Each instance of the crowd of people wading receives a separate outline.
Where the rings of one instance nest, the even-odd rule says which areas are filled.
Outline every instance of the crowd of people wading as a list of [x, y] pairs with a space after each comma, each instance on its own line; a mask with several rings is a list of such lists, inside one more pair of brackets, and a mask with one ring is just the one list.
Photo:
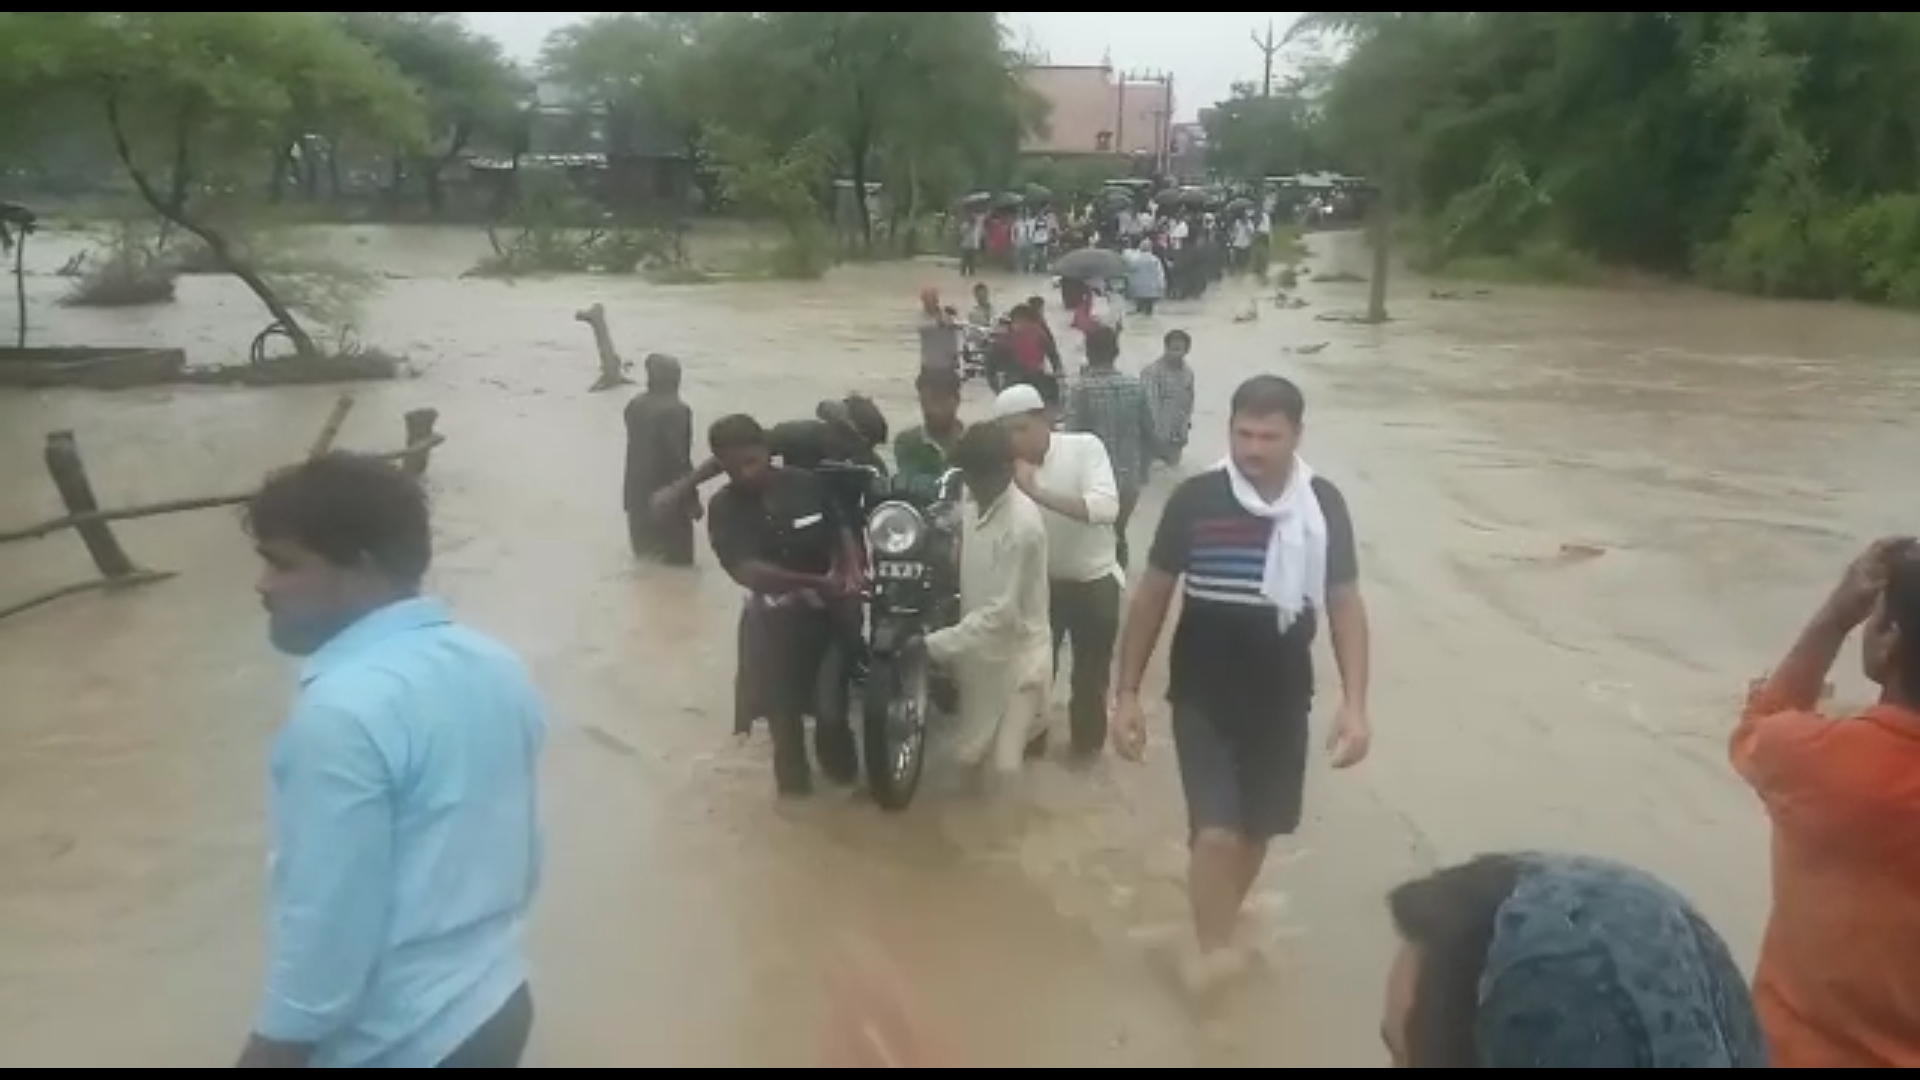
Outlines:
[[[1365, 761], [1374, 733], [1367, 692], [1372, 664], [1356, 519], [1333, 475], [1310, 468], [1301, 451], [1307, 401], [1289, 379], [1259, 374], [1231, 390], [1223, 462], [1184, 462], [1203, 343], [1169, 326], [1137, 374], [1121, 366], [1122, 318], [1105, 281], [1066, 280], [1058, 302], [1070, 322], [1057, 330], [1039, 297], [995, 333], [1024, 350], [979, 415], [964, 416], [962, 325], [930, 290], [923, 305], [918, 424], [897, 433], [867, 397], [825, 402], [808, 418], [715, 417], [699, 462], [674, 360], [648, 358], [645, 391], [630, 405], [626, 508], [634, 552], [693, 567], [702, 516], [714, 562], [743, 590], [735, 731], [767, 723], [779, 796], [807, 796], [816, 766], [834, 784], [858, 784], [862, 767], [846, 715], [814, 715], [813, 753], [803, 738], [822, 664], [861, 634], [868, 523], [830, 466], [851, 464], [907, 486], [957, 470], [966, 490], [956, 620], [911, 644], [957, 684], [947, 768], [983, 779], [981, 798], [1019, 798], [1018, 775], [1038, 758], [1144, 760], [1149, 724], [1167, 723], [1188, 811], [1193, 939], [1179, 970], [1197, 1001], [1214, 1002], [1253, 966], [1242, 911], [1272, 843], [1300, 827], [1304, 778], [1317, 760], [1343, 770]], [[1497, 853], [1441, 869], [1393, 889], [1385, 911], [1403, 946], [1385, 978], [1384, 1054], [1397, 1067], [1920, 1067], [1920, 545], [1879, 540], [1845, 569], [1727, 726], [1731, 761], [1773, 823], [1773, 912], [1751, 984], [1707, 920], [1670, 886], [1635, 868], [1570, 853]], [[329, 453], [271, 476], [247, 509], [273, 645], [303, 659], [297, 699], [272, 751], [271, 943], [265, 988], [240, 1067], [518, 1067], [534, 1014], [522, 932], [541, 880], [537, 779], [546, 710], [521, 660], [420, 592], [433, 554], [427, 502], [415, 480], [374, 460]], [[826, 1064], [842, 1068], [966, 1065], [937, 1056], [895, 973], [868, 958], [844, 971]], [[1881, 697], [1855, 716], [1821, 716], [1822, 689], [1848, 637]], [[1320, 757], [1310, 736], [1315, 641], [1325, 639], [1337, 665], [1336, 703]], [[1178, 595], [1165, 706], [1146, 707], [1142, 679]], [[1169, 486], [1158, 522], [1131, 520], [1143, 487]], [[1055, 671], [1066, 660], [1064, 748], [1053, 746]], [[1056, 335], [1070, 334], [1086, 365], [1068, 379]], [[974, 303], [994, 323], [990, 289]]]

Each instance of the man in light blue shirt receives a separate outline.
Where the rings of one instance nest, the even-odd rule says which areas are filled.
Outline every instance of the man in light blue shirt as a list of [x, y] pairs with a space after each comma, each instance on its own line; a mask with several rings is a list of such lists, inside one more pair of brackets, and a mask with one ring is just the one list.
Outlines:
[[536, 772], [544, 731], [543, 707], [522, 662], [505, 646], [454, 623], [442, 603], [418, 595], [432, 552], [427, 500], [416, 481], [383, 462], [330, 453], [271, 476], [247, 507], [247, 525], [265, 565], [259, 587], [276, 648], [303, 658], [298, 699], [271, 752], [271, 941], [266, 982], [253, 1034], [236, 1067], [326, 1068], [518, 1067], [533, 1017], [522, 934], [540, 870]]

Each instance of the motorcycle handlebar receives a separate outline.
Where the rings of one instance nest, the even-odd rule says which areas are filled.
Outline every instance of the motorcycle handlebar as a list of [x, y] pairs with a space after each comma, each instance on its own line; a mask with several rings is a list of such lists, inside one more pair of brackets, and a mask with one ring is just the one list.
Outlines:
[[957, 502], [961, 494], [963, 478], [963, 471], [957, 468], [949, 468], [942, 473], [939, 479], [937, 487], [937, 497], [944, 502]]

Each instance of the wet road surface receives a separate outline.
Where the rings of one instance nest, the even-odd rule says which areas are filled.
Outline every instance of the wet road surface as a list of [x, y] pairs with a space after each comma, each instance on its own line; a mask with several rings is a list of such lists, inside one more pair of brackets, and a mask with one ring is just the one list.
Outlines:
[[[687, 362], [687, 395], [702, 422], [734, 408], [782, 419], [853, 388], [874, 392], [897, 425], [911, 423], [915, 286], [962, 287], [947, 268], [851, 267], [824, 284], [663, 288], [593, 278], [501, 283], [454, 280], [483, 246], [474, 234], [419, 232], [340, 239], [393, 277], [369, 311], [367, 339], [416, 358], [421, 378], [360, 389], [341, 446], [396, 448], [406, 408], [436, 406], [449, 441], [431, 464], [439, 548], [432, 583], [469, 619], [525, 651], [551, 698], [556, 723], [546, 779], [550, 866], [533, 937], [540, 1014], [529, 1065], [549, 1067], [788, 1067], [813, 1065], [822, 960], [847, 929], [876, 934], [912, 973], [935, 1020], [979, 1067], [1378, 1067], [1377, 1004], [1391, 941], [1379, 898], [1390, 884], [1437, 862], [1504, 847], [1566, 847], [1635, 860], [1686, 887], [1744, 953], [1756, 942], [1766, 902], [1762, 820], [1723, 764], [1722, 743], [1740, 687], [1772, 659], [1859, 543], [1913, 523], [1895, 496], [1920, 448], [1909, 421], [1920, 395], [1912, 319], [1834, 306], [1770, 304], [1692, 293], [1503, 290], [1449, 303], [1406, 281], [1386, 328], [1318, 321], [1363, 306], [1365, 284], [1305, 285], [1306, 309], [1281, 310], [1242, 284], [1128, 325], [1126, 366], [1145, 363], [1165, 328], [1193, 330], [1201, 400], [1193, 463], [1223, 449], [1223, 405], [1237, 379], [1261, 370], [1290, 374], [1308, 391], [1308, 458], [1345, 489], [1358, 521], [1375, 638], [1375, 757], [1354, 774], [1315, 773], [1308, 826], [1262, 887], [1273, 962], [1218, 1025], [1196, 1029], [1149, 957], [1180, 920], [1181, 820], [1169, 744], [1157, 739], [1145, 767], [1037, 768], [1025, 808], [994, 818], [947, 798], [889, 816], [844, 795], [776, 811], [763, 742], [740, 749], [728, 737], [735, 591], [709, 560], [693, 575], [632, 565], [617, 504], [624, 393], [590, 394], [595, 353], [573, 311], [599, 301], [628, 360], [667, 350]], [[247, 547], [231, 512], [209, 511], [118, 526], [136, 560], [182, 576], [131, 595], [76, 598], [0, 624], [0, 1040], [11, 1068], [228, 1065], [247, 1026], [261, 958], [263, 752], [291, 690], [290, 665], [266, 647]], [[74, 427], [106, 505], [245, 488], [306, 449], [337, 389], [0, 394], [0, 523], [26, 523], [57, 511], [38, 459], [45, 431]], [[189, 278], [172, 308], [103, 314], [36, 306], [36, 342], [183, 345], [199, 360], [235, 359], [264, 318], [225, 281]], [[89, 573], [71, 535], [0, 549], [0, 602]], [[1136, 516], [1137, 549], [1156, 519], [1164, 478]], [[1007, 304], [1045, 283], [993, 281]], [[1364, 261], [1329, 237], [1327, 267]], [[65, 283], [35, 276], [31, 292], [47, 302]], [[57, 266], [58, 237], [34, 261]]]

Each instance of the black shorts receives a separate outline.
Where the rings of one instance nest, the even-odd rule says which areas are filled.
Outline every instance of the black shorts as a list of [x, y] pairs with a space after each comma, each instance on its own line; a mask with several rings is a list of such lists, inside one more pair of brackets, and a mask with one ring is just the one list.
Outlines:
[[533, 1019], [533, 1003], [528, 986], [522, 985], [498, 1011], [436, 1067], [441, 1068], [518, 1068], [528, 1040]]
[[1254, 842], [1294, 833], [1302, 821], [1306, 767], [1308, 758], [1310, 704], [1277, 710], [1252, 722], [1228, 728], [1194, 705], [1176, 702], [1173, 706], [1173, 734], [1189, 819], [1190, 837], [1208, 829], [1231, 832]]

